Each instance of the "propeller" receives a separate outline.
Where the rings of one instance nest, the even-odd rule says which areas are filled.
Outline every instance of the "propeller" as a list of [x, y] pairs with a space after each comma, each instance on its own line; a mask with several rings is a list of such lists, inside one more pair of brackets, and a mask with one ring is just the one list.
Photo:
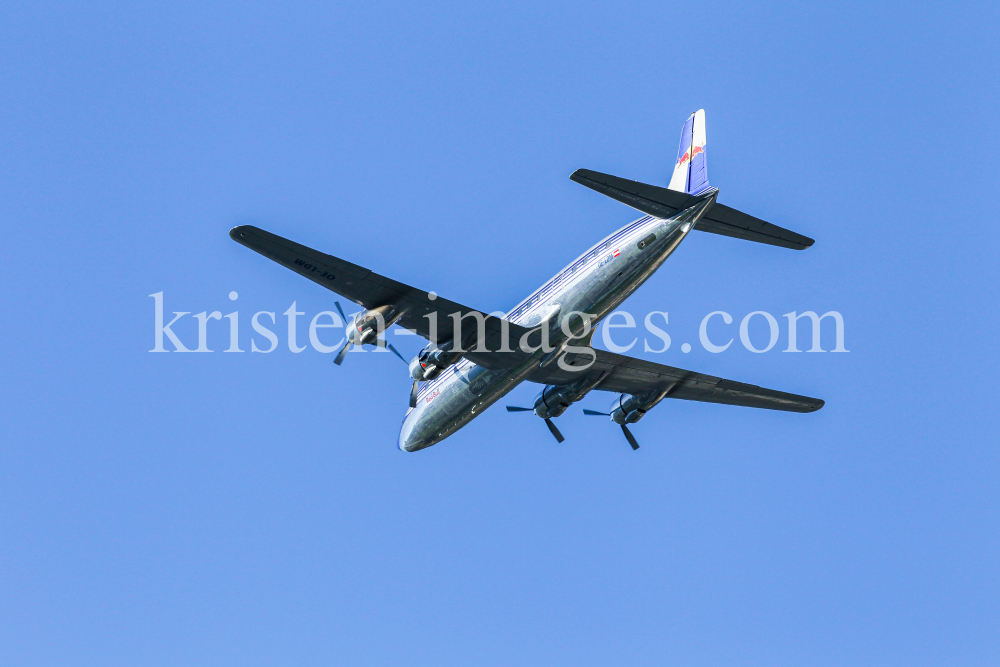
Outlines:
[[[337, 365], [341, 365], [347, 353], [353, 345], [347, 337], [344, 345], [338, 353], [333, 362]], [[387, 348], [391, 351], [404, 362], [408, 364], [406, 360], [398, 351], [394, 346], [383, 339], [376, 339], [374, 344], [378, 347]], [[339, 302], [335, 300], [335, 305], [338, 311], [345, 323], [345, 327], [354, 321], [354, 318], [348, 318], [345, 314]]]
[[[404, 364], [410, 364], [393, 345], [382, 338], [377, 338], [374, 344], [378, 347], [392, 351]], [[334, 360], [335, 365], [341, 365], [353, 344], [347, 337], [345, 343], [338, 353]], [[419, 380], [414, 380], [412, 386], [410, 393], [410, 399], [409, 403], [411, 408], [416, 406], [419, 384]], [[345, 323], [345, 327], [350, 326], [354, 319], [346, 316], [342, 307], [339, 301], [335, 301], [335, 305], [340, 315]]]
[[337, 365], [341, 365], [343, 361], [345, 356], [352, 346], [352, 343], [348, 340], [341, 349], [338, 353], [333, 363]]
[[347, 327], [349, 322], [353, 322], [353, 318], [347, 318], [339, 302], [340, 301], [335, 301], [335, 305], [345, 324], [345, 327]]
[[[554, 423], [550, 418], [545, 418], [544, 420], [548, 428], [557, 441], [557, 442], [562, 443], [565, 439]], [[506, 408], [508, 412], [533, 412], [534, 408], [528, 408], [508, 405]]]
[[[377, 339], [375, 343], [378, 347], [387, 348], [391, 351], [405, 364], [409, 367], [409, 362], [402, 356], [394, 346], [383, 339]], [[414, 378], [411, 388], [409, 402], [409, 407], [413, 408], [416, 407], [419, 388], [419, 381]]]
[[375, 346], [383, 348], [387, 348], [395, 354], [403, 362], [408, 365], [408, 363], [404, 357], [398, 352], [394, 346], [383, 339], [376, 339]]
[[[638, 450], [639, 445], [632, 433], [624, 423], [620, 426], [626, 438], [633, 450]], [[583, 414], [591, 416], [611, 416], [611, 413], [601, 412], [588, 409], [583, 409]]]
[[550, 418], [547, 418], [544, 420], [550, 431], [557, 441], [559, 443], [564, 442], [564, 438], [554, 423]]
[[[349, 338], [345, 336], [345, 343], [333, 361], [337, 365], [341, 365], [347, 353], [352, 346], [352, 344]], [[335, 301], [335, 305], [345, 324], [345, 331], [352, 321], [353, 323], [353, 317], [349, 320], [345, 314], [339, 302], [340, 301]]]
[[626, 425], [621, 425], [622, 430], [627, 440], [634, 451], [639, 449], [639, 445], [637, 441], [631, 432]]
[[419, 380], [414, 379], [412, 385], [410, 395], [410, 399], [409, 404], [411, 408], [415, 408], [417, 404], [417, 398], [419, 390]]

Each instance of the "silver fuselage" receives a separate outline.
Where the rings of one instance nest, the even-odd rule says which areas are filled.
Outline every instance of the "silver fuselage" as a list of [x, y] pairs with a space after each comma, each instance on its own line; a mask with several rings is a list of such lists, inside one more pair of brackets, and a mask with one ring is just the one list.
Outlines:
[[[671, 254], [715, 201], [714, 195], [668, 219], [646, 216], [627, 225], [598, 243], [508, 313], [506, 319], [518, 325], [534, 327], [555, 312], [564, 314], [575, 311], [591, 314], [595, 325], [616, 308], [654, 273]], [[518, 366], [501, 370], [487, 370], [464, 358], [421, 387], [416, 407], [409, 410], [404, 418], [398, 441], [399, 448], [405, 451], [414, 451], [434, 445], [460, 429], [526, 379], [548, 354], [540, 349]], [[553, 317], [550, 332], [550, 345], [557, 348], [568, 338], [559, 324], [559, 317]], [[655, 239], [639, 248], [639, 243], [655, 234]]]

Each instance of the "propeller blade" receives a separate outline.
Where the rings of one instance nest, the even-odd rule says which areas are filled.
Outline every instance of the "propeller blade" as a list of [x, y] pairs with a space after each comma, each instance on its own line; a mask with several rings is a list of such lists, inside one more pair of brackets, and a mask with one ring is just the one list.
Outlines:
[[533, 411], [533, 408], [528, 408], [512, 406], [506, 406], [507, 412], [522, 412], [529, 411], [527, 412]]
[[350, 322], [344, 313], [339, 301], [335, 301], [335, 305], [344, 322], [345, 327], [349, 326]]
[[352, 345], [348, 340], [338, 353], [336, 358], [334, 360], [335, 365], [341, 365], [344, 359], [344, 358]]
[[621, 426], [624, 434], [629, 443], [633, 450], [637, 450], [639, 447], [639, 445], [627, 426], [623, 424]]
[[409, 363], [398, 351], [392, 344], [386, 343], [386, 347], [391, 351], [404, 362], [407, 366]]
[[410, 402], [409, 404], [411, 408], [415, 408], [417, 404], [417, 400], [419, 388], [419, 381], [415, 379], [412, 384], [410, 395]]
[[610, 416], [612, 413], [606, 413], [592, 410], [588, 409], [583, 409], [583, 413], [586, 415], [597, 416]]
[[559, 443], [564, 442], [564, 438], [556, 426], [550, 418], [546, 418], [545, 421], [550, 431]]

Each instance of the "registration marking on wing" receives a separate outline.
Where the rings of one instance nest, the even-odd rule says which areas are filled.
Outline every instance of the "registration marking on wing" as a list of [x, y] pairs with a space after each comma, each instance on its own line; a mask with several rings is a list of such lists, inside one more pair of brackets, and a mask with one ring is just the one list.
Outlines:
[[319, 272], [320, 276], [329, 280], [334, 280], [336, 276], [315, 266], [302, 259], [294, 259], [294, 265], [300, 267], [304, 270], [309, 271], [314, 273]]

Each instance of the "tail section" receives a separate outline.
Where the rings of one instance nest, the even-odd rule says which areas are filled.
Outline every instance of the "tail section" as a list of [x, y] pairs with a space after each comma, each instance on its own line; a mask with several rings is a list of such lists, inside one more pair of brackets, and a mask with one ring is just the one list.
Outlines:
[[706, 141], [705, 114], [703, 109], [690, 115], [683, 127], [675, 167], [668, 189], [693, 195], [699, 194], [709, 188], [705, 148]]
[[690, 160], [691, 164], [689, 176], [687, 193], [693, 195], [698, 194], [709, 188], [707, 172], [707, 163], [705, 150], [706, 138], [705, 113], [703, 109], [694, 113], [694, 120], [693, 135]]
[[[714, 197], [718, 191], [710, 187], [707, 179], [705, 114], [703, 109], [691, 114], [684, 124], [676, 164], [668, 188], [645, 184], [585, 169], [576, 170], [569, 178], [577, 182], [651, 216], [666, 219]], [[814, 245], [813, 239], [746, 214], [715, 201], [695, 224], [695, 230], [776, 246], [800, 250]]]

